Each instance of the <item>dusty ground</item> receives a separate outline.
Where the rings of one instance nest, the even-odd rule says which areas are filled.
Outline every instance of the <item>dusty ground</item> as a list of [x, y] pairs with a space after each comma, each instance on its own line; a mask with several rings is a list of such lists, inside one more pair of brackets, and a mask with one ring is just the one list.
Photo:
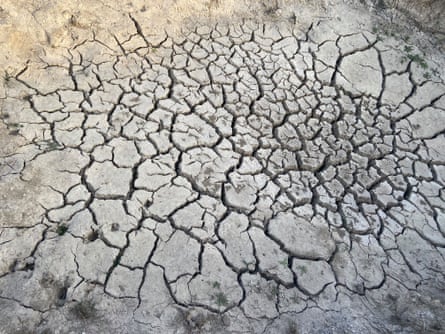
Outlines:
[[[3, 1], [0, 10], [0, 39], [5, 47], [0, 52], [2, 78], [0, 93], [0, 333], [444, 333], [445, 285], [445, 74], [439, 24], [433, 35], [412, 6], [409, 19], [386, 5], [361, 7], [351, 1], [294, 2], [176, 1], [153, 6], [146, 0], [117, 5], [97, 1], [59, 2], [61, 1]], [[412, 18], [429, 33], [411, 28]]]

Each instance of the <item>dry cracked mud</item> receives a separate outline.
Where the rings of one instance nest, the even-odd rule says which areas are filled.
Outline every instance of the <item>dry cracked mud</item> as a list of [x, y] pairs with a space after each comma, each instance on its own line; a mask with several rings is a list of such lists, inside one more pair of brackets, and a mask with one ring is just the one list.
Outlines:
[[445, 61], [442, 56], [432, 60], [415, 46], [395, 37], [380, 35], [368, 27], [320, 18], [303, 28], [286, 21], [201, 25], [179, 36], [166, 35], [154, 41], [145, 35], [137, 19], [130, 17], [134, 32], [114, 48], [99, 39], [87, 39], [67, 50], [67, 57], [29, 63], [15, 75], [4, 79], [0, 125], [0, 333], [445, 333], [445, 284]]

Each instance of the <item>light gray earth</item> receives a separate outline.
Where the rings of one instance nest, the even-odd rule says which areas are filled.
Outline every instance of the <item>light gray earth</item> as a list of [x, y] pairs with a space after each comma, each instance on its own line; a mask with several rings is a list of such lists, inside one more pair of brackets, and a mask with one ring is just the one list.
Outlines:
[[167, 35], [153, 43], [134, 21], [134, 32], [115, 49], [98, 39], [89, 39], [67, 50], [68, 57], [29, 63], [15, 76], [4, 79], [5, 95], [1, 98], [0, 144], [0, 333], [445, 333], [445, 282], [445, 59], [428, 55], [405, 41], [373, 31], [369, 25], [319, 18], [303, 29], [288, 21], [200, 26], [181, 37]]

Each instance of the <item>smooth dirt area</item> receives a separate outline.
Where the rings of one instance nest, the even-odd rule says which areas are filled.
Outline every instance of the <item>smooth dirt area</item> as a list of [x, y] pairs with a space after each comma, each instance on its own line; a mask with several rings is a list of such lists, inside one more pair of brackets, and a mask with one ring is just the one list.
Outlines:
[[[432, 20], [441, 19], [438, 1], [419, 1], [418, 6], [400, 7], [405, 1], [233, 1], [130, 1], [122, 3], [99, 1], [5, 1], [0, 4], [0, 94], [0, 333], [414, 333], [445, 333], [445, 58], [443, 52], [443, 26], [430, 27]], [[419, 13], [428, 3], [433, 10], [423, 18]]]

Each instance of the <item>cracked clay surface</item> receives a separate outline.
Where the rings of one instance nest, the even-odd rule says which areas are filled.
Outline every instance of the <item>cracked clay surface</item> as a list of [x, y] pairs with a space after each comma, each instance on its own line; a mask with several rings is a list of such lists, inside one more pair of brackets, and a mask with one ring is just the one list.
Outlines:
[[87, 40], [70, 49], [63, 61], [30, 62], [16, 76], [5, 79], [5, 96], [1, 98], [0, 215], [0, 333], [445, 333], [445, 92], [443, 65], [420, 57], [422, 51], [393, 37], [381, 37], [367, 29], [335, 26], [330, 20], [318, 20], [305, 29], [295, 29], [287, 22], [200, 26], [181, 37], [166, 36], [154, 42], [144, 35], [137, 20], [132, 18], [135, 33], [114, 49], [97, 39]]

